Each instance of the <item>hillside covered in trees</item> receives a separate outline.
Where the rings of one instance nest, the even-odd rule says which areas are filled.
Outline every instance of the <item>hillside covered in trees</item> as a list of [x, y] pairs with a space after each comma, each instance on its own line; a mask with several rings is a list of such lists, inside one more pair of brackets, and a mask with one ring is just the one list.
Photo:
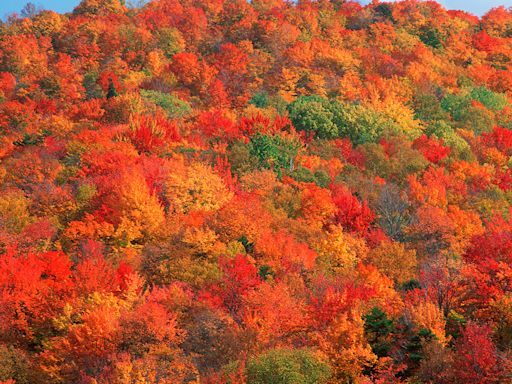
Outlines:
[[29, 7], [0, 24], [0, 384], [395, 384], [512, 384], [512, 11], [501, 6], [479, 18], [461, 11], [447, 11], [434, 1], [374, 2], [366, 7], [352, 1], [212, 0], [155, 0], [133, 7], [116, 0], [83, 0], [72, 13], [64, 15]]

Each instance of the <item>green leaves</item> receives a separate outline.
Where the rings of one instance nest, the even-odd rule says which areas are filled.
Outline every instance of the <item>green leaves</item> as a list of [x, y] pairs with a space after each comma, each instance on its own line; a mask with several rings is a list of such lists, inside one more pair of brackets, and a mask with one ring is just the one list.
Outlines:
[[294, 161], [302, 145], [300, 141], [297, 137], [280, 134], [276, 135], [266, 135], [258, 133], [251, 138], [249, 146], [250, 146], [250, 154], [254, 156], [258, 159], [260, 166], [267, 168], [275, 168], [279, 169], [284, 168], [288, 168], [292, 170], [294, 166]]
[[176, 96], [171, 94], [161, 92], [152, 90], [141, 90], [141, 95], [143, 99], [157, 105], [158, 106], [165, 110], [169, 118], [178, 118], [183, 117], [189, 115], [192, 111], [190, 104], [182, 100]]
[[288, 106], [290, 117], [296, 129], [313, 134], [315, 137], [328, 139], [337, 137], [339, 133], [338, 128], [334, 122], [335, 118], [334, 108], [335, 101], [330, 101], [318, 96], [302, 96]]
[[275, 349], [250, 360], [247, 365], [247, 384], [319, 384], [326, 383], [330, 376], [330, 370], [327, 364], [319, 360], [312, 351], [304, 350]]
[[399, 132], [401, 130], [399, 126], [388, 118], [376, 111], [368, 107], [358, 104], [342, 103], [334, 99], [328, 100], [316, 95], [314, 96], [301, 96], [288, 106], [290, 117], [295, 128], [301, 131], [305, 131], [320, 139], [330, 139], [338, 137], [346, 137], [350, 139], [354, 145], [358, 145], [368, 142], [376, 142], [385, 131]]

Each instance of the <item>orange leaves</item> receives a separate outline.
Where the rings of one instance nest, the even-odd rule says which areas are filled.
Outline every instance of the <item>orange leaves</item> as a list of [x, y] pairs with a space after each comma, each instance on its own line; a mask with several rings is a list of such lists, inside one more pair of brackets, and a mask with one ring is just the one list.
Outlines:
[[296, 338], [300, 338], [300, 334], [306, 331], [308, 325], [308, 321], [305, 304], [300, 297], [296, 297], [287, 285], [283, 283], [263, 283], [254, 290], [247, 294], [244, 301], [244, 314], [243, 318], [244, 322], [249, 328], [255, 332], [259, 343], [266, 345], [278, 344], [285, 345]]
[[292, 236], [283, 230], [277, 233], [266, 232], [259, 237], [255, 244], [255, 250], [257, 254], [262, 254], [261, 263], [270, 266], [275, 271], [292, 271], [298, 268], [303, 268], [310, 269], [314, 267], [317, 254], [305, 244], [299, 242]]
[[199, 81], [201, 74], [201, 70], [199, 61], [196, 55], [192, 53], [178, 53], [173, 56], [173, 60], [171, 65], [171, 69], [173, 72], [184, 85], [191, 85]]
[[7, 72], [1, 72], [0, 75], [0, 89], [4, 98], [10, 98], [12, 95], [15, 89], [16, 85], [16, 79], [11, 73]]
[[305, 185], [301, 195], [301, 214], [305, 221], [312, 225], [317, 227], [320, 229], [331, 220], [336, 211], [336, 207], [328, 190], [317, 186], [313, 184]]
[[436, 207], [423, 206], [418, 209], [416, 213], [416, 219], [414, 223], [410, 228], [410, 233], [419, 238], [431, 253], [446, 252], [449, 254], [462, 255], [468, 247], [473, 236], [480, 235], [483, 231], [482, 222], [476, 213], [469, 211], [465, 211], [455, 205], [448, 205], [446, 210]]
[[[42, 12], [21, 20], [12, 17], [0, 27], [0, 343], [0, 380], [41, 383], [134, 384], [218, 383], [251, 381], [247, 361], [266, 360], [269, 350], [312, 350], [275, 354], [284, 368], [303, 355], [329, 362], [333, 383], [463, 382], [496, 383], [506, 380], [497, 375], [511, 343], [512, 227], [509, 217], [512, 186], [512, 82], [510, 38], [512, 11], [499, 7], [480, 19], [459, 11], [447, 11], [433, 1], [370, 2], [366, 7], [353, 1], [211, 0], [153, 0], [141, 7], [125, 8], [121, 0], [83, 0], [73, 14]], [[290, 103], [300, 96], [300, 101], [322, 100], [327, 112], [318, 118], [314, 103], [299, 120]], [[11, 373], [16, 357], [34, 372], [34, 379]], [[296, 132], [290, 119], [307, 131], [319, 131], [317, 137]]]
[[258, 195], [249, 193], [245, 193], [234, 196], [222, 209], [218, 211], [213, 221], [213, 225], [223, 240], [235, 239], [239, 239], [245, 236], [249, 242], [254, 242], [263, 235], [268, 229], [272, 225], [273, 219], [270, 213], [264, 209]]

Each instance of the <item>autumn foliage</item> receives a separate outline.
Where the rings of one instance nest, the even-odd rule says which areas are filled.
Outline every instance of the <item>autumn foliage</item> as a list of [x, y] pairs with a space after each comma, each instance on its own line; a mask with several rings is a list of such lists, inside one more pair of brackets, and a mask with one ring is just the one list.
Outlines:
[[154, 0], [150, 1], [82, 0], [72, 13], [60, 14], [29, 5], [0, 24], [0, 383], [11, 384], [347, 384], [390, 383], [488, 384], [512, 383], [512, 10], [499, 6], [480, 18], [462, 11], [448, 11], [435, 1], [370, 2], [366, 7], [354, 1], [208, 0]]

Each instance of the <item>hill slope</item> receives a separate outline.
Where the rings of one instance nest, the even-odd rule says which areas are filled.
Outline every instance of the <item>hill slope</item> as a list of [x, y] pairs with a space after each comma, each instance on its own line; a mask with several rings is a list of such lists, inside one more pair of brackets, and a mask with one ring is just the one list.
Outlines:
[[84, 0], [70, 15], [44, 11], [0, 25], [0, 383], [145, 383], [506, 383], [510, 381], [512, 334], [512, 167], [512, 11], [498, 7], [480, 19], [464, 12], [446, 10], [433, 1], [375, 2], [365, 7], [351, 1], [300, 1], [294, 4], [277, 0], [160, 0], [129, 9], [118, 0]]

